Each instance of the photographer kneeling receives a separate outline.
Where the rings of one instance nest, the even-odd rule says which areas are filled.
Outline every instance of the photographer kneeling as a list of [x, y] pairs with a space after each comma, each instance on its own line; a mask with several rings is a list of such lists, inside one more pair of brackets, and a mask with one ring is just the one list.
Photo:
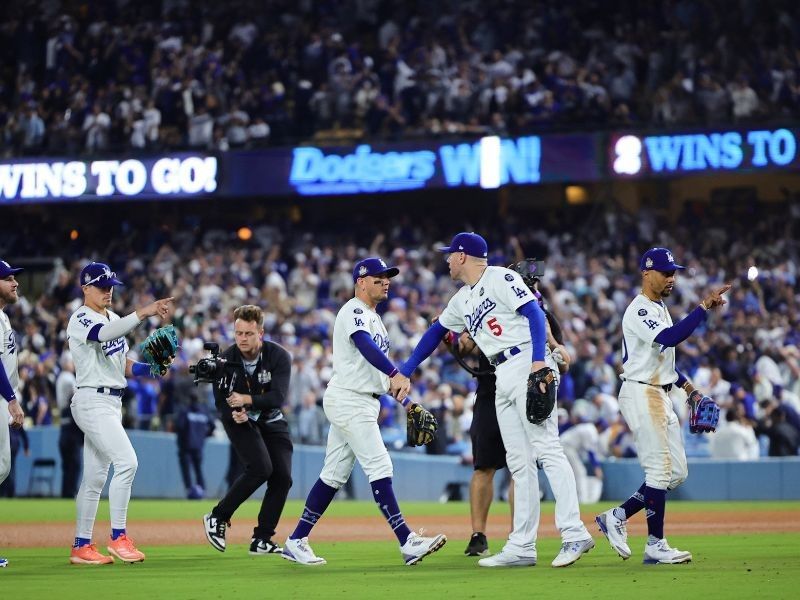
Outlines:
[[234, 482], [224, 498], [204, 518], [206, 536], [210, 544], [220, 552], [226, 548], [225, 533], [234, 512], [266, 481], [267, 488], [258, 517], [258, 524], [254, 531], [250, 551], [252, 555], [280, 553], [282, 549], [272, 539], [292, 484], [291, 469], [293, 448], [287, 423], [280, 409], [287, 395], [291, 372], [291, 355], [280, 344], [263, 340], [263, 312], [258, 306], [244, 305], [234, 311], [235, 344], [224, 351], [219, 358], [225, 361], [223, 370], [214, 377], [214, 398], [227, 434], [245, 470]]

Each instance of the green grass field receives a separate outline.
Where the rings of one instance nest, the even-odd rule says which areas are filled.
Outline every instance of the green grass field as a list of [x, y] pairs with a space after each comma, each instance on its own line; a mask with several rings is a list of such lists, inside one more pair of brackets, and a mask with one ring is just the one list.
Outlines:
[[[576, 564], [566, 569], [551, 569], [549, 562], [558, 550], [559, 540], [545, 537], [537, 543], [541, 564], [533, 568], [487, 569], [476, 566], [477, 559], [463, 556], [466, 539], [450, 539], [445, 548], [413, 568], [402, 565], [396, 543], [388, 535], [385, 542], [314, 543], [314, 550], [330, 562], [315, 568], [295, 565], [276, 556], [249, 557], [245, 545], [232, 545], [224, 555], [212, 551], [206, 546], [155, 546], [147, 548], [148, 558], [143, 564], [79, 567], [68, 565], [63, 548], [9, 548], [0, 538], [0, 553], [13, 561], [9, 568], [0, 570], [0, 593], [4, 599], [97, 598], [118, 595], [128, 598], [404, 598], [618, 598], [636, 595], [646, 598], [796, 598], [800, 592], [800, 533], [733, 535], [680, 535], [674, 543], [693, 552], [696, 561], [684, 566], [643, 566], [639, 554], [644, 538], [631, 537], [634, 558], [624, 562], [613, 553], [602, 536], [594, 535], [599, 546]], [[70, 522], [74, 516], [74, 503], [58, 500], [0, 500], [0, 524], [28, 522]], [[800, 520], [800, 502], [750, 503], [671, 503], [667, 506], [669, 513], [704, 511], [721, 513], [735, 522], [738, 511], [771, 510], [794, 510]], [[200, 505], [188, 502], [135, 500], [131, 504], [129, 520], [171, 520], [192, 518]], [[464, 503], [408, 503], [403, 503], [406, 515], [462, 515], [468, 519], [468, 506]], [[374, 516], [374, 505], [361, 502], [334, 502], [326, 516]], [[237, 517], [254, 517], [259, 505], [250, 501], [237, 512]], [[291, 502], [286, 509], [287, 518], [299, 514], [300, 502]], [[507, 505], [493, 506], [493, 515], [507, 513]], [[552, 503], [544, 504], [543, 513], [552, 514]], [[107, 515], [107, 506], [101, 506], [99, 515]]]

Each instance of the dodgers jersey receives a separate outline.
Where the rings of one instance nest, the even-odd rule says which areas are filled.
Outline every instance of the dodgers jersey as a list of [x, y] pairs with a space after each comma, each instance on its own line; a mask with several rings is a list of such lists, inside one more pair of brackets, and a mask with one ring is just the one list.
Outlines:
[[663, 302], [652, 301], [643, 294], [638, 294], [627, 308], [622, 319], [623, 340], [622, 344], [623, 378], [660, 386], [676, 382], [678, 377], [675, 367], [675, 347], [664, 347], [654, 341], [659, 332], [673, 324], [670, 314]]
[[439, 324], [459, 334], [466, 329], [479, 348], [487, 357], [491, 357], [504, 350], [531, 342], [530, 326], [528, 318], [516, 312], [518, 308], [534, 299], [532, 294], [518, 273], [503, 267], [489, 266], [475, 285], [463, 285], [448, 303], [439, 319]]
[[16, 344], [14, 332], [11, 326], [9, 317], [0, 309], [0, 361], [6, 373], [12, 388], [17, 396], [20, 392], [18, 362], [18, 350]]
[[388, 355], [390, 345], [387, 331], [379, 315], [362, 301], [354, 297], [344, 304], [337, 314], [333, 330], [333, 352], [332, 357], [333, 373], [328, 386], [341, 388], [358, 392], [376, 394], [385, 394], [389, 388], [389, 377], [371, 365], [354, 344], [351, 337], [356, 331], [366, 331], [383, 353]]
[[89, 308], [84, 305], [74, 312], [69, 321], [67, 328], [68, 341], [76, 372], [76, 386], [93, 388], [108, 387], [117, 389], [126, 387], [125, 369], [128, 346], [126, 338], [122, 337], [104, 342], [87, 341], [87, 337], [91, 329], [99, 324], [105, 325], [121, 318], [111, 311], [107, 310], [107, 317]]

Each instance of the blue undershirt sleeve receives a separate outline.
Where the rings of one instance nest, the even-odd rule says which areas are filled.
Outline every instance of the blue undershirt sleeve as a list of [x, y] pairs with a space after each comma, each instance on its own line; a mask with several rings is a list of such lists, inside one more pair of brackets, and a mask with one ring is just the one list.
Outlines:
[[[13, 399], [15, 399], [15, 393], [12, 387], [9, 379], [5, 370], [0, 363], [0, 395], [2, 395], [5, 400], [9, 402]], [[0, 426], [7, 426], [7, 424], [0, 424]]]
[[150, 367], [146, 363], [134, 362], [132, 366], [132, 374], [137, 377], [146, 377], [150, 375]]
[[408, 360], [399, 367], [400, 372], [408, 378], [424, 360], [429, 357], [440, 343], [446, 334], [448, 330], [436, 320], [423, 335]]
[[532, 343], [532, 362], [544, 361], [545, 354], [546, 334], [545, 316], [537, 302], [532, 300], [524, 304], [517, 309], [517, 312], [528, 318]]
[[667, 347], [674, 347], [685, 340], [692, 334], [699, 324], [705, 320], [707, 315], [706, 311], [702, 307], [698, 306], [684, 318], [670, 327], [659, 332], [654, 341], [657, 343]]
[[350, 335], [353, 342], [359, 351], [370, 364], [388, 376], [392, 376], [397, 370], [385, 354], [380, 349], [367, 332], [363, 330], [359, 330]]
[[683, 386], [688, 380], [688, 379], [680, 370], [679, 372], [676, 368], [676, 372], [678, 376], [678, 380], [676, 381], [675, 386], [679, 387], [683, 387]]
[[95, 324], [92, 328], [87, 335], [87, 341], [99, 342], [99, 333], [103, 326], [103, 324]]

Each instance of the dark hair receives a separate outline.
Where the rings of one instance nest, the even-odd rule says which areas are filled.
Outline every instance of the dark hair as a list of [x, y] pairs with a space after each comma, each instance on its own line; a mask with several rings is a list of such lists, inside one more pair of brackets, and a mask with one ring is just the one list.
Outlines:
[[253, 305], [243, 305], [234, 310], [233, 316], [235, 321], [240, 319], [249, 322], [255, 322], [259, 328], [263, 327], [264, 318], [262, 309], [260, 307]]

